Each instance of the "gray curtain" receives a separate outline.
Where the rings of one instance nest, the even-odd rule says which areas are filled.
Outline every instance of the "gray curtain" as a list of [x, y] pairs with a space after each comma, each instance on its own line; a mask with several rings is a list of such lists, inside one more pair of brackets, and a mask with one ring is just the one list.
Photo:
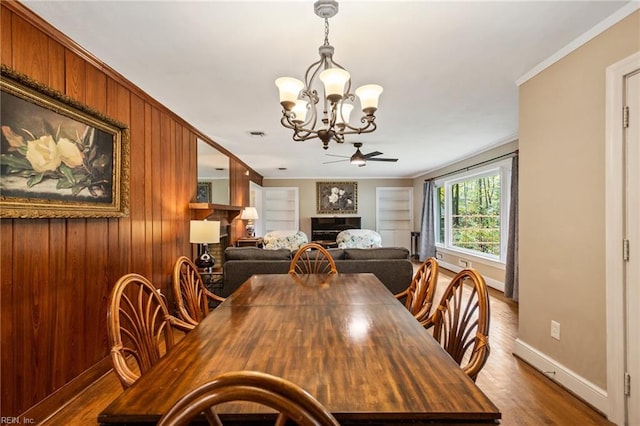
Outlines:
[[435, 215], [434, 196], [434, 184], [433, 180], [428, 180], [424, 182], [423, 191], [423, 201], [421, 227], [421, 233], [419, 253], [419, 258], [421, 262], [430, 257], [435, 257], [436, 252], [435, 241], [434, 216]]
[[519, 297], [519, 282], [518, 259], [518, 235], [519, 231], [518, 216], [518, 155], [516, 154], [512, 160], [511, 188], [510, 193], [511, 198], [510, 202], [509, 217], [509, 230], [507, 252], [507, 259], [505, 275], [505, 295], [513, 300], [518, 301]]

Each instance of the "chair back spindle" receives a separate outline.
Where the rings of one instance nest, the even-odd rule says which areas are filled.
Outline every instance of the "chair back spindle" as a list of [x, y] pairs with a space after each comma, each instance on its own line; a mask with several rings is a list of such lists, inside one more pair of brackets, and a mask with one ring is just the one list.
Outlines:
[[209, 301], [213, 301], [216, 303], [222, 303], [225, 299], [210, 292], [205, 286], [201, 276], [196, 266], [190, 259], [185, 256], [181, 256], [175, 261], [173, 272], [172, 287], [179, 317], [184, 321], [194, 327], [209, 313]]
[[290, 264], [289, 273], [297, 275], [314, 274], [333, 274], [337, 273], [336, 265], [331, 255], [325, 248], [318, 244], [314, 243], [309, 243], [300, 247], [294, 256]]
[[394, 296], [399, 300], [404, 299], [405, 306], [414, 317], [423, 324], [427, 321], [430, 315], [437, 284], [439, 268], [437, 260], [431, 256], [423, 262], [417, 270], [408, 288]]
[[223, 425], [215, 410], [215, 406], [222, 403], [233, 401], [244, 401], [253, 402], [273, 408], [278, 412], [274, 425], [285, 425], [290, 420], [300, 425], [309, 426], [335, 426], [340, 425], [329, 411], [310, 394], [297, 385], [284, 379], [264, 373], [252, 371], [226, 372], [190, 392], [180, 399], [158, 422], [158, 426], [179, 426], [186, 425], [202, 412], [210, 425]]
[[[433, 336], [474, 381], [486, 362], [490, 353], [489, 340], [490, 312], [489, 296], [486, 284], [482, 276], [472, 269], [464, 269], [452, 279], [434, 313], [423, 325], [428, 328], [433, 326]], [[469, 283], [468, 287], [465, 283]]]
[[[111, 347], [111, 356], [116, 374], [125, 389], [135, 382], [139, 376], [152, 367], [174, 344], [174, 337], [171, 326], [172, 322], [170, 315], [159, 291], [143, 276], [136, 274], [126, 274], [118, 280], [111, 291], [107, 315], [107, 323], [109, 340]], [[128, 356], [133, 359], [137, 367], [137, 371], [127, 363]]]

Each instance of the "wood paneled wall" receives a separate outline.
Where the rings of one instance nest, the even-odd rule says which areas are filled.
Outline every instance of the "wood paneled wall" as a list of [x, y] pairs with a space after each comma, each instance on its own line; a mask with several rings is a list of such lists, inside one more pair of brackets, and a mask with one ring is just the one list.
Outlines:
[[[190, 213], [188, 202], [194, 198], [196, 187], [196, 130], [97, 59], [91, 56], [17, 2], [0, 3], [2, 63], [127, 125], [130, 130], [131, 151], [130, 214], [127, 218], [96, 219], [1, 219], [0, 225], [1, 270], [0, 274], [1, 400], [1, 416], [18, 416], [94, 366], [106, 363], [109, 352], [106, 328], [106, 310], [109, 291], [117, 279], [125, 273], [136, 272], [144, 275], [170, 296], [170, 277], [173, 261], [180, 255], [193, 253], [188, 237]], [[248, 178], [244, 173], [248, 168], [232, 157], [232, 170], [243, 169], [243, 174], [232, 179], [232, 204], [241, 205], [248, 199]]]

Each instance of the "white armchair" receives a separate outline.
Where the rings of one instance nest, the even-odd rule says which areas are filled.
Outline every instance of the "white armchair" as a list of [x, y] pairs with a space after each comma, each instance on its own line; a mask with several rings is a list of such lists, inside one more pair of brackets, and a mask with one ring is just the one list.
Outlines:
[[382, 239], [380, 234], [373, 230], [361, 229], [348, 229], [350, 230], [345, 230], [339, 233], [336, 238], [336, 243], [338, 244], [338, 248], [365, 248], [382, 247]]
[[297, 250], [301, 246], [308, 243], [308, 237], [304, 232], [296, 230], [275, 230], [267, 233], [263, 236], [264, 245], [264, 249], [275, 249], [286, 248], [293, 251]]

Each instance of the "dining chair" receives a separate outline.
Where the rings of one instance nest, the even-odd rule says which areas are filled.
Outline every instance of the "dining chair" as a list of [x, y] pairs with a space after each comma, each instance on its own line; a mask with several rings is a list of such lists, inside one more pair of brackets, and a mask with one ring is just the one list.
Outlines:
[[332, 274], [337, 273], [336, 265], [332, 257], [326, 249], [317, 243], [308, 243], [301, 246], [295, 254], [290, 264], [289, 273], [298, 275], [311, 274]]
[[275, 425], [285, 425], [290, 420], [300, 425], [309, 426], [335, 426], [339, 424], [330, 412], [310, 394], [297, 385], [285, 379], [261, 372], [253, 371], [235, 371], [221, 374], [204, 384], [189, 392], [179, 400], [165, 413], [157, 424], [159, 426], [177, 426], [186, 425], [202, 412], [210, 425], [223, 425], [214, 408], [218, 404], [233, 401], [245, 401], [257, 403], [275, 409], [278, 413]]
[[405, 290], [394, 295], [400, 301], [404, 300], [404, 305], [417, 320], [422, 323], [426, 322], [430, 315], [437, 284], [439, 267], [437, 260], [431, 256], [425, 260], [416, 271], [410, 284]]
[[172, 287], [179, 317], [194, 328], [209, 312], [209, 302], [222, 303], [225, 299], [209, 291], [205, 286], [196, 266], [190, 259], [185, 256], [181, 256], [175, 261], [173, 272]]
[[485, 364], [490, 353], [489, 340], [490, 311], [489, 296], [485, 281], [481, 275], [472, 269], [464, 269], [454, 277], [443, 295], [432, 316], [424, 322], [425, 329], [433, 327], [433, 336], [462, 368], [469, 377], [475, 381], [478, 374]]
[[[117, 281], [111, 291], [107, 312], [107, 325], [111, 356], [115, 372], [125, 390], [130, 386], [168, 351], [173, 347], [175, 341], [172, 326], [184, 331], [190, 330], [190, 325], [170, 315], [162, 295], [146, 278], [137, 274], [131, 273], [123, 276]], [[128, 364], [129, 358], [135, 366]]]

